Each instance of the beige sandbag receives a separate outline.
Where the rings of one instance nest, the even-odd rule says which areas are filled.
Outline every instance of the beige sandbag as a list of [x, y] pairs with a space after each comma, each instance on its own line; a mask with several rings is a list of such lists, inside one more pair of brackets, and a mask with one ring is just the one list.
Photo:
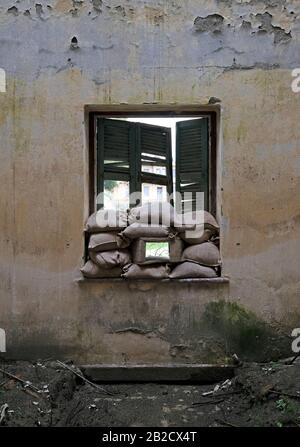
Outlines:
[[170, 274], [169, 276], [171, 279], [178, 278], [211, 278], [218, 277], [214, 269], [210, 267], [205, 266], [192, 262], [186, 261], [176, 266]]
[[95, 252], [91, 251], [89, 254], [92, 261], [99, 266], [104, 269], [110, 269], [118, 266], [122, 267], [123, 266], [131, 263], [131, 259], [130, 252], [125, 249], [120, 250], [115, 250], [100, 252]]
[[162, 265], [144, 266], [133, 264], [124, 267], [123, 272], [122, 278], [137, 279], [145, 279], [149, 278], [161, 279], [168, 278], [169, 268], [166, 264]]
[[156, 238], [161, 237], [170, 237], [170, 238], [174, 237], [174, 233], [170, 231], [169, 227], [162, 225], [151, 225], [145, 224], [133, 223], [120, 233], [120, 236], [126, 240], [132, 240], [143, 237], [152, 237]]
[[129, 245], [129, 241], [123, 239], [116, 233], [105, 232], [101, 233], [96, 233], [91, 235], [88, 247], [89, 252], [98, 252], [111, 250], [115, 250], [121, 248], [125, 248]]
[[188, 230], [194, 230], [198, 225], [200, 230], [204, 225], [204, 229], [210, 229], [211, 231], [218, 232], [219, 226], [215, 218], [209, 212], [205, 211], [195, 211], [191, 212], [188, 212], [181, 215], [176, 213], [174, 224], [176, 231], [181, 232]]
[[219, 249], [211, 242], [203, 242], [205, 243], [190, 246], [186, 248], [183, 252], [182, 256], [182, 260], [186, 260], [193, 261], [206, 266], [217, 266], [221, 264]]
[[191, 245], [200, 244], [209, 240], [214, 236], [215, 232], [214, 230], [208, 229], [204, 229], [202, 225], [200, 226], [197, 225], [194, 230], [187, 230], [183, 232], [179, 233], [179, 236], [187, 243]]
[[103, 269], [91, 261], [90, 260], [86, 262], [86, 263], [81, 270], [82, 274], [87, 278], [110, 278], [121, 277], [122, 271], [121, 267], [117, 267], [110, 269]]
[[105, 231], [120, 231], [126, 227], [128, 223], [127, 218], [128, 220], [127, 211], [118, 210], [114, 210], [108, 209], [110, 210], [99, 210], [91, 215], [88, 219], [86, 226], [86, 231], [93, 233]]
[[175, 211], [173, 207], [170, 203], [166, 202], [150, 202], [146, 204], [138, 207], [133, 208], [129, 211], [128, 220], [129, 224], [137, 223], [141, 223], [159, 225], [173, 226], [174, 220]]

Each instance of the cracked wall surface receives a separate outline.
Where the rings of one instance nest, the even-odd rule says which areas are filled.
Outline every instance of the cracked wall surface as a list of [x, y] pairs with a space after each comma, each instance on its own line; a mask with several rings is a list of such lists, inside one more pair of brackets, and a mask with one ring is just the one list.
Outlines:
[[[240, 355], [246, 348], [239, 341], [242, 336], [237, 326], [226, 335], [215, 323], [211, 326], [203, 319], [211, 302], [234, 302], [274, 329], [277, 335], [257, 329], [261, 353], [254, 346], [251, 358], [276, 357], [290, 349], [285, 337], [292, 327], [298, 327], [300, 318], [300, 253], [299, 154], [300, 129], [299, 124], [300, 96], [291, 91], [291, 69], [300, 66], [300, 2], [295, 0], [209, 0], [199, 1], [119, 0], [2, 0], [0, 7], [0, 66], [6, 73], [6, 93], [0, 93], [0, 169], [2, 178], [0, 232], [0, 326], [6, 330], [8, 355], [15, 357], [71, 356], [79, 362], [134, 363], [210, 362], [225, 361], [232, 352], [242, 346]], [[207, 288], [194, 284], [178, 284], [175, 288], [165, 284], [78, 284], [79, 269], [82, 263], [83, 245], [82, 229], [88, 212], [87, 146], [84, 108], [88, 105], [115, 105], [119, 104], [196, 105], [218, 111], [219, 120], [217, 217], [221, 225], [223, 269], [231, 283]]]

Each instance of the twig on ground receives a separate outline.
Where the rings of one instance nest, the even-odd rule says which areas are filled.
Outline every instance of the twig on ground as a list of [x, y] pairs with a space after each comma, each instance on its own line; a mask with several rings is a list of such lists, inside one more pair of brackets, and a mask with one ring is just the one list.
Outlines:
[[213, 399], [215, 398], [219, 398], [219, 400], [214, 400], [200, 402], [196, 402], [191, 405], [194, 406], [198, 406], [207, 404], [220, 403], [224, 401], [227, 396], [229, 396], [237, 394], [241, 394], [242, 392], [240, 389], [239, 391], [235, 391], [223, 392], [219, 392], [211, 396]]
[[32, 397], [35, 397], [33, 398], [40, 400], [38, 399], [43, 398], [45, 397], [40, 394], [38, 394], [26, 388], [23, 389], [24, 392]]
[[71, 410], [67, 416], [65, 422], [65, 426], [71, 425], [70, 424], [75, 417], [84, 409], [84, 405], [79, 401], [77, 401], [76, 405]]
[[1, 368], [0, 367], [0, 372], [6, 375], [12, 379], [21, 383], [26, 387], [32, 388], [34, 390], [38, 392], [40, 391], [40, 390], [28, 381], [22, 379], [6, 371]]
[[10, 380], [11, 379], [7, 379], [3, 380], [0, 384], [0, 389], [3, 385], [4, 387]]
[[0, 424], [1, 426], [2, 422], [5, 418], [7, 409], [8, 409], [8, 404], [3, 404], [0, 408]]
[[235, 425], [227, 421], [220, 419], [215, 419], [216, 421], [217, 422], [223, 425], [226, 425], [230, 427], [238, 428], [240, 426], [236, 425]]
[[211, 400], [207, 401], [199, 402], [192, 403], [192, 406], [196, 406], [207, 405], [220, 403], [224, 401], [226, 399], [220, 399], [218, 400]]
[[299, 395], [295, 394], [287, 393], [275, 390], [269, 390], [269, 393], [276, 394], [276, 395], [280, 395], [296, 399], [300, 399], [300, 393]]
[[93, 387], [104, 393], [109, 395], [113, 395], [113, 393], [94, 383], [89, 380], [81, 374], [76, 371], [75, 370], [64, 363], [58, 360], [57, 359], [57, 363], [64, 368], [70, 371], [75, 375], [82, 379], [84, 381], [89, 384]]
[[292, 358], [288, 363], [287, 361], [287, 365], [291, 365], [299, 358], [300, 354], [299, 352], [297, 355]]

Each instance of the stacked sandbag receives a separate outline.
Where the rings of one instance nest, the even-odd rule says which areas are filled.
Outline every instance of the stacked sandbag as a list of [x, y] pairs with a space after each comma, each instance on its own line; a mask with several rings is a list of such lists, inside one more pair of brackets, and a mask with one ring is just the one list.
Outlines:
[[147, 238], [173, 238], [175, 235], [172, 230], [168, 227], [164, 225], [151, 225], [144, 223], [131, 223], [126, 229], [122, 231], [119, 235], [125, 243], [129, 243], [132, 241], [142, 237]]
[[169, 276], [172, 279], [196, 278], [213, 278], [217, 277], [217, 273], [213, 268], [204, 266], [197, 263], [193, 262], [186, 261], [177, 265], [172, 271]]
[[112, 269], [116, 267], [123, 267], [126, 265], [131, 263], [131, 255], [128, 249], [121, 249], [119, 250], [113, 250], [101, 252], [96, 252], [90, 251], [89, 255], [91, 260], [97, 265], [105, 270]]
[[126, 228], [128, 224], [128, 215], [127, 211], [119, 210], [113, 210], [109, 209], [107, 210], [99, 210], [91, 215], [88, 219], [86, 225], [86, 231], [90, 233], [95, 233], [107, 231], [110, 232], [119, 232]]
[[182, 261], [191, 261], [196, 262], [202, 265], [210, 267], [215, 267], [220, 266], [221, 262], [219, 250], [214, 243], [210, 242], [203, 242], [205, 243], [195, 245], [191, 245], [184, 249], [182, 256]]
[[129, 246], [130, 241], [120, 237], [118, 233], [112, 232], [108, 232], [104, 231], [106, 232], [91, 234], [88, 247], [89, 252], [101, 252], [111, 250], [117, 250], [121, 248], [125, 248]]
[[[201, 278], [213, 278], [219, 275], [221, 262], [218, 244], [219, 226], [214, 217], [206, 211], [186, 213], [182, 216], [177, 215], [173, 207], [169, 203], [155, 202], [131, 209], [128, 213], [123, 211], [102, 210], [90, 216], [86, 225], [86, 230], [89, 236], [88, 245], [88, 261], [81, 271], [86, 278], [104, 278], [121, 277], [130, 279]], [[155, 255], [146, 256], [146, 242], [165, 242], [169, 242], [169, 256], [165, 259]], [[174, 268], [170, 274], [170, 267]]]
[[111, 269], [104, 269], [99, 266], [90, 260], [85, 263], [85, 264], [81, 270], [81, 271], [84, 276], [84, 277], [93, 279], [96, 278], [112, 278], [121, 277], [122, 272], [122, 268], [120, 267], [115, 267]]
[[128, 219], [128, 223], [131, 224], [135, 223], [155, 225], [163, 225], [169, 227], [174, 226], [175, 218], [176, 214], [174, 208], [170, 203], [166, 202], [150, 202], [144, 205], [132, 208], [129, 212]]
[[164, 264], [158, 265], [142, 265], [132, 264], [124, 267], [122, 277], [128, 279], [167, 279], [169, 276], [169, 269], [168, 265]]
[[[127, 279], [161, 279], [168, 278], [169, 268], [167, 264], [170, 260], [169, 258], [165, 259], [154, 257], [150, 259], [145, 257], [145, 247], [147, 242], [161, 242], [172, 241], [172, 253], [176, 254], [182, 245], [179, 240], [175, 240], [176, 235], [173, 228], [175, 211], [169, 203], [153, 202], [131, 209], [129, 212], [128, 218], [129, 226], [118, 235], [126, 242], [132, 243], [130, 247], [133, 263], [125, 267], [122, 277]], [[181, 258], [182, 250], [180, 250], [180, 254], [177, 254], [177, 258]]]
[[180, 237], [188, 244], [200, 244], [218, 236], [219, 230], [219, 226], [215, 219], [209, 212], [205, 211], [195, 211], [193, 212], [189, 212], [182, 215], [176, 215], [174, 225], [175, 230], [179, 233]]
[[176, 266], [170, 274], [170, 278], [213, 278], [217, 276], [220, 270], [221, 261], [220, 254], [217, 244], [218, 244], [219, 226], [214, 217], [206, 211], [200, 211], [196, 212], [191, 212], [187, 213], [182, 216], [176, 215], [174, 226], [179, 235], [186, 244], [186, 248], [183, 250], [181, 263]]
[[129, 250], [125, 248], [129, 247], [130, 241], [124, 239], [119, 236], [119, 232], [125, 229], [127, 225], [127, 213], [122, 211], [108, 210], [100, 210], [89, 217], [86, 226], [86, 230], [89, 234], [88, 251], [89, 259], [81, 270], [82, 274], [88, 278], [107, 278], [120, 277], [123, 272], [122, 268], [131, 262], [131, 256]]

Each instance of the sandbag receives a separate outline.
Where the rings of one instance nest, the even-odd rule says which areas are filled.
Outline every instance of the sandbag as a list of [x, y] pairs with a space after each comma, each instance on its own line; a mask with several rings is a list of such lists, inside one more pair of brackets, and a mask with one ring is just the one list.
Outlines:
[[157, 238], [162, 237], [170, 237], [170, 238], [174, 237], [174, 233], [170, 231], [169, 227], [162, 225], [151, 225], [145, 224], [133, 223], [124, 230], [119, 234], [123, 239], [128, 240], [132, 240], [143, 237], [152, 237]]
[[110, 269], [103, 269], [91, 261], [90, 260], [86, 262], [86, 263], [81, 270], [82, 274], [87, 278], [110, 278], [121, 277], [122, 271], [121, 267], [117, 267]]
[[135, 264], [131, 264], [124, 267], [122, 277], [132, 279], [148, 279], [152, 278], [159, 279], [163, 279], [168, 278], [169, 268], [166, 264], [160, 265], [143, 266]]
[[215, 218], [209, 212], [205, 211], [194, 211], [192, 212], [188, 212], [181, 215], [180, 214], [176, 214], [174, 222], [174, 226], [177, 232], [183, 232], [189, 230], [195, 230], [198, 225], [200, 230], [201, 228], [208, 229], [216, 233], [219, 229], [219, 226]]
[[125, 228], [128, 224], [128, 220], [127, 211], [118, 210], [114, 210], [108, 209], [110, 210], [99, 210], [91, 215], [88, 219], [86, 226], [86, 231], [94, 233], [105, 231], [110, 231], [108, 232], [116, 231], [120, 231]]
[[173, 226], [174, 222], [175, 211], [173, 207], [170, 203], [166, 202], [150, 202], [146, 204], [138, 207], [133, 208], [129, 211], [128, 220], [129, 224], [138, 223], [150, 224], [159, 225]]
[[208, 241], [214, 236], [215, 232], [214, 230], [209, 229], [205, 229], [204, 230], [203, 225], [199, 226], [198, 225], [192, 230], [187, 230], [183, 232], [180, 232], [179, 235], [180, 236], [182, 240], [191, 245], [200, 244]]
[[118, 266], [122, 267], [123, 266], [131, 263], [131, 259], [130, 252], [125, 249], [121, 250], [115, 250], [100, 252], [96, 252], [90, 251], [90, 257], [93, 262], [99, 266], [104, 269], [110, 269]]
[[205, 266], [192, 262], [186, 261], [176, 266], [172, 271], [169, 276], [171, 279], [180, 278], [211, 278], [218, 277], [214, 269], [210, 267]]
[[217, 266], [221, 264], [219, 249], [211, 242], [203, 242], [205, 243], [190, 246], [186, 248], [183, 252], [182, 256], [182, 260], [186, 260], [193, 261], [206, 266]]
[[116, 250], [120, 248], [125, 248], [129, 245], [129, 241], [121, 238], [117, 233], [105, 232], [101, 233], [95, 233], [91, 235], [88, 247], [89, 252], [99, 252], [111, 250]]

